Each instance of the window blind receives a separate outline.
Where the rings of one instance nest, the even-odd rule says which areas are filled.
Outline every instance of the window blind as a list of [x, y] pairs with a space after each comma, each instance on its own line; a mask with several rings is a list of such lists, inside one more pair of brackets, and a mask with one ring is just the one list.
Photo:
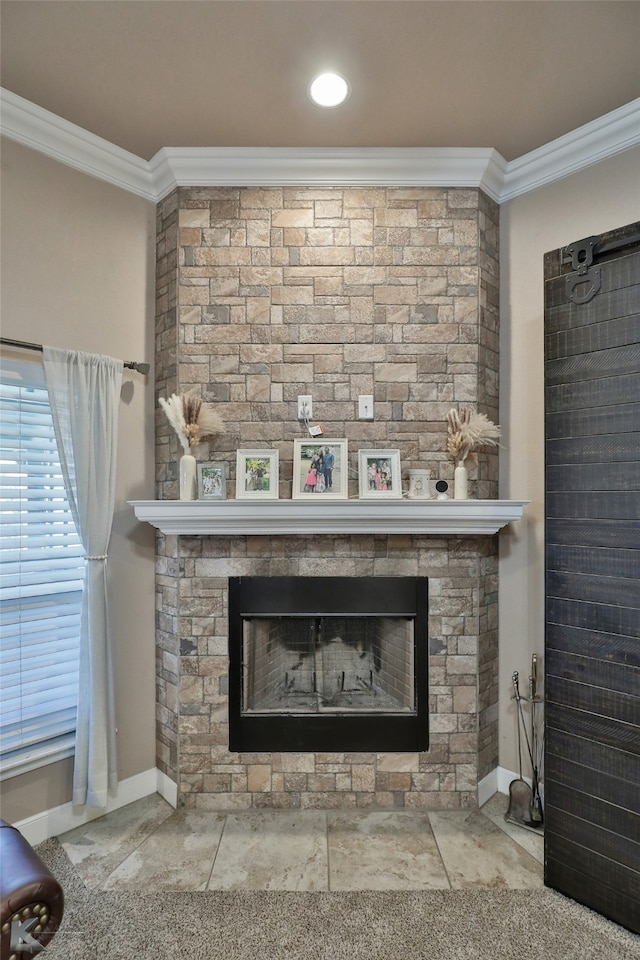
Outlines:
[[83, 552], [65, 493], [46, 386], [33, 378], [7, 379], [3, 371], [0, 383], [0, 767], [3, 776], [9, 776], [72, 753], [76, 718], [79, 638], [84, 566]]

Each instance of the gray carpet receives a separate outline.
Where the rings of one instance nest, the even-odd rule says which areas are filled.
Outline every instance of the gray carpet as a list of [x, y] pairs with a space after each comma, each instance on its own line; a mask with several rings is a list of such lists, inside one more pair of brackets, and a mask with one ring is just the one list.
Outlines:
[[357, 893], [227, 892], [185, 893], [107, 892], [87, 890], [56, 839], [38, 846], [38, 852], [63, 885], [67, 902], [62, 926], [42, 956], [47, 960], [128, 960], [141, 957], [157, 960], [419, 960], [616, 960], [640, 960], [640, 938], [550, 890], [517, 891], [496, 889], [474, 889], [459, 891]]

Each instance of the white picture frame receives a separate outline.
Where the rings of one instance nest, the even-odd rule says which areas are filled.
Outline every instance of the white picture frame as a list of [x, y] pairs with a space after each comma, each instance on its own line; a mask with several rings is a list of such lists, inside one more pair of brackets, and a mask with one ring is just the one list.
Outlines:
[[[294, 439], [292, 499], [313, 500], [317, 502], [339, 499], [344, 500], [348, 499], [348, 442], [346, 438], [331, 438], [318, 440], [312, 439]], [[313, 467], [315, 471], [315, 479], [310, 473]]]
[[268, 500], [279, 499], [279, 451], [269, 449], [241, 449], [237, 451], [236, 470], [236, 499]]
[[359, 499], [402, 499], [402, 485], [400, 453], [399, 449], [360, 449], [358, 455]]

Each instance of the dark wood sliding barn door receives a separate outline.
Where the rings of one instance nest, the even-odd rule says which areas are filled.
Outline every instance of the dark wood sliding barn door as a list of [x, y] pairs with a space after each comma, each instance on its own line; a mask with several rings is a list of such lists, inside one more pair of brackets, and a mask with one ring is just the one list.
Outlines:
[[640, 222], [578, 243], [545, 256], [546, 592], [545, 712], [546, 716], [545, 780], [545, 883], [635, 931], [640, 933]]

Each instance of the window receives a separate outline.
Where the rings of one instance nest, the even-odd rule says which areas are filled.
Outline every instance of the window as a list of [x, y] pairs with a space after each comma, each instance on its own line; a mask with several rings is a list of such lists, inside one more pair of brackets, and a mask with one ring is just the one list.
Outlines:
[[84, 567], [83, 552], [65, 493], [43, 370], [40, 364], [3, 359], [0, 375], [0, 517], [2, 524], [0, 549], [0, 761], [3, 778], [73, 754], [77, 693], [79, 637]]

